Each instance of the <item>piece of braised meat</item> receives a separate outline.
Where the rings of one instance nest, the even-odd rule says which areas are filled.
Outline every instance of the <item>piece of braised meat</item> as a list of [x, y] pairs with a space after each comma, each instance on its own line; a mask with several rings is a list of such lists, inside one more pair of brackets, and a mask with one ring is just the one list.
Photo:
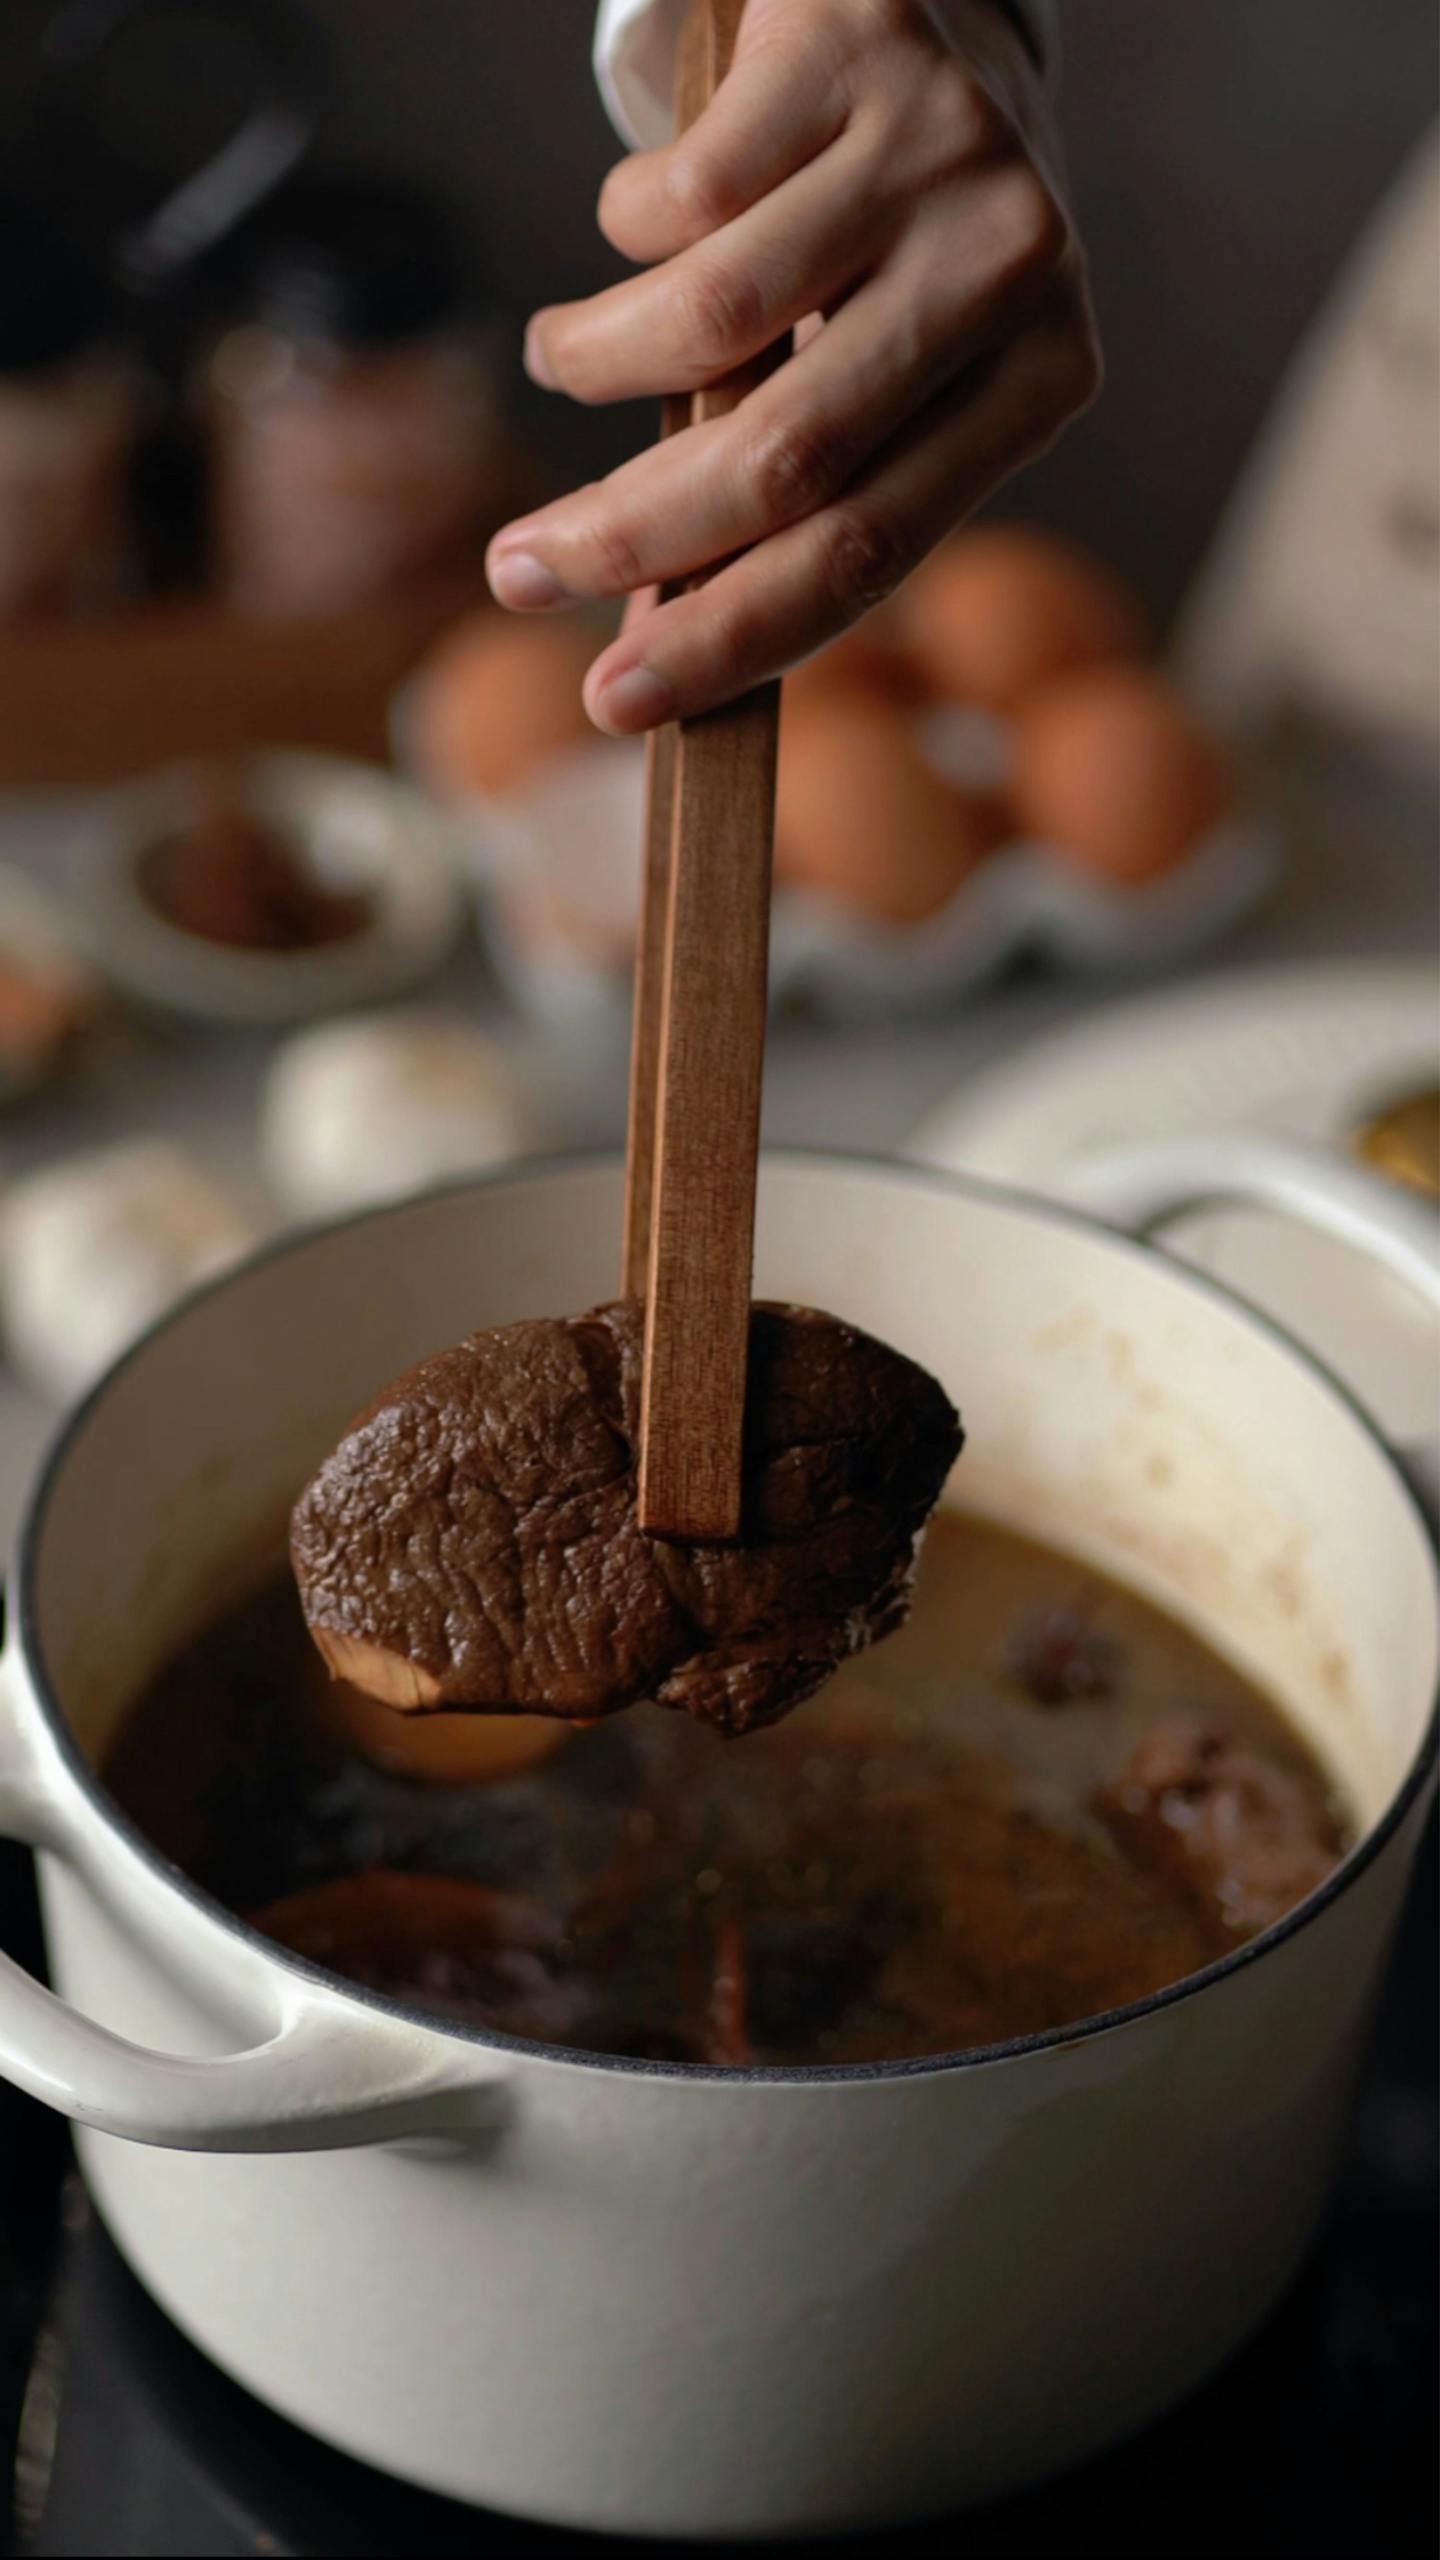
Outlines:
[[671, 1544], [642, 1534], [635, 1511], [643, 1310], [620, 1302], [576, 1318], [532, 1320], [484, 1333], [420, 1363], [364, 1411], [300, 1497], [292, 1518], [292, 1558], [306, 1620], [334, 1669], [347, 1672], [374, 1650], [409, 1666], [404, 1707], [538, 1712], [588, 1720], [651, 1698], [738, 1734], [773, 1721], [816, 1689], [841, 1662], [905, 1618], [919, 1539], [962, 1443], [958, 1418], [940, 1386], [920, 1366], [852, 1327], [810, 1309], [759, 1305], [752, 1314], [741, 1540], [735, 1544]]
[[542, 2042], [572, 2038], [583, 2018], [583, 1987], [573, 1981], [544, 1917], [512, 1896], [497, 1893], [469, 1879], [374, 1868], [301, 1889], [249, 1914], [254, 1926], [308, 1961], [411, 2006], [464, 2017]]
[[1218, 1919], [1226, 1935], [1243, 1939], [1272, 1924], [1321, 1883], [1338, 1861], [1344, 1844], [1335, 1809], [1318, 1776], [1298, 1765], [1289, 1767], [1256, 1753], [1218, 1724], [1197, 1716], [1167, 1719], [1148, 1731], [1097, 1800], [1097, 1808], [1120, 1843], [1138, 1863], [1177, 1878]]

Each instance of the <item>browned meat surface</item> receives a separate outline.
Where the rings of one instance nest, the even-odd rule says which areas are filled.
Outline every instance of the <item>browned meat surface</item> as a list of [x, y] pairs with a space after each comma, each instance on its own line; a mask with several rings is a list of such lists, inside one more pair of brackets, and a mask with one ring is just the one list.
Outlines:
[[1314, 1764], [1286, 1763], [1262, 1754], [1215, 1723], [1196, 1717], [1173, 1717], [1157, 1724], [1143, 1737], [1096, 1805], [1131, 1858], [1184, 1886], [1237, 1937], [1247, 1937], [1274, 1922], [1325, 1879], [1340, 1856], [1344, 1840], [1333, 1801]]
[[292, 1520], [292, 1561], [310, 1629], [398, 1656], [425, 1674], [426, 1704], [595, 1718], [650, 1697], [738, 1734], [772, 1721], [818, 1687], [841, 1661], [903, 1621], [919, 1538], [962, 1442], [958, 1418], [939, 1385], [913, 1362], [836, 1319], [805, 1309], [759, 1306], [752, 1321], [743, 1539], [738, 1545], [671, 1545], [642, 1535], [635, 1518], [642, 1310], [620, 1302], [578, 1318], [535, 1320], [484, 1333], [417, 1365], [362, 1414], [298, 1500]]

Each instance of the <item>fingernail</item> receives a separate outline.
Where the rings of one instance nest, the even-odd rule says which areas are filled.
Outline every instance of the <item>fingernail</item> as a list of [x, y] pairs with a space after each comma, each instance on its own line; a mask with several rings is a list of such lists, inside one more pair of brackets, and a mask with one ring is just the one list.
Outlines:
[[524, 365], [529, 378], [540, 387], [553, 391], [558, 387], [552, 371], [546, 359], [539, 333], [539, 323], [533, 320], [527, 328], [524, 344]]
[[493, 551], [487, 563], [487, 576], [492, 592], [501, 604], [515, 609], [532, 611], [548, 609], [565, 601], [566, 591], [550, 570], [532, 553], [523, 549]]
[[673, 688], [651, 668], [642, 663], [631, 665], [602, 684], [591, 709], [600, 726], [624, 734], [655, 727], [676, 715], [676, 698]]

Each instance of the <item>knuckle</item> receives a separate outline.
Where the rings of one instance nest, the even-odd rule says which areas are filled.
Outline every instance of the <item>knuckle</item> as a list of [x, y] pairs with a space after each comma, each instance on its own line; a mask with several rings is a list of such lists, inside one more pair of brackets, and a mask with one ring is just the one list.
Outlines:
[[966, 161], [984, 161], [1004, 156], [1014, 147], [1015, 137], [1011, 124], [992, 92], [961, 63], [945, 66], [948, 74], [935, 94], [935, 102], [946, 117], [955, 151]]
[[1024, 279], [1049, 270], [1059, 261], [1068, 244], [1067, 224], [1056, 200], [1029, 162], [1020, 162], [1004, 174], [995, 211], [997, 244], [1006, 274]]
[[839, 478], [838, 462], [823, 436], [792, 420], [769, 427], [753, 438], [743, 465], [745, 477], [757, 496], [766, 522], [790, 524], [810, 514], [833, 493]]
[[729, 222], [744, 208], [733, 178], [719, 154], [695, 144], [681, 144], [672, 151], [666, 177], [666, 190], [674, 212], [686, 233], [699, 239]]
[[545, 337], [543, 349], [545, 370], [557, 388], [573, 398], [583, 400], [585, 396], [583, 355], [579, 357], [570, 345], [567, 333], [558, 325], [552, 324]]
[[607, 593], [628, 595], [646, 583], [647, 571], [637, 545], [614, 512], [602, 511], [596, 515], [589, 529], [589, 538]]
[[844, 59], [863, 60], [867, 49], [879, 38], [891, 38], [912, 33], [915, 0], [869, 0], [863, 9], [828, 8], [823, 6], [813, 14], [816, 31], [826, 34]]
[[836, 507], [825, 520], [821, 566], [825, 584], [835, 604], [850, 618], [888, 596], [905, 576], [909, 563], [900, 529], [871, 501], [852, 500]]
[[684, 360], [702, 375], [725, 371], [754, 348], [761, 318], [761, 296], [754, 282], [731, 267], [713, 261], [693, 268], [676, 286], [676, 326]]
[[712, 609], [705, 635], [705, 678], [717, 696], [751, 681], [765, 663], [765, 632], [761, 614], [753, 603], [730, 600]]
[[867, 0], [861, 11], [843, 5], [834, 13], [845, 27], [849, 43], [861, 60], [867, 59], [877, 35], [914, 48], [918, 40], [923, 61], [934, 62], [935, 34], [929, 0]]
[[1029, 168], [1022, 141], [1000, 102], [962, 63], [947, 61], [927, 66], [924, 88], [903, 103], [880, 104], [864, 119], [878, 157], [877, 180], [896, 202], [912, 209], [919, 200], [962, 184], [969, 189], [978, 175], [991, 180], [1000, 191], [1011, 171], [1023, 176]]
[[545, 369], [555, 388], [581, 404], [592, 404], [604, 398], [603, 367], [595, 363], [590, 341], [591, 334], [583, 315], [577, 323], [556, 317], [549, 322], [543, 341]]

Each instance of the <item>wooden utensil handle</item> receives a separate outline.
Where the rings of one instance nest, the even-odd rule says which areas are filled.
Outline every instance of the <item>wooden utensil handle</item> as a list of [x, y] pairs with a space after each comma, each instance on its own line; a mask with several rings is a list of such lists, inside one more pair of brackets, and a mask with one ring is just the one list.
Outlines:
[[[779, 686], [772, 682], [724, 708], [681, 723], [675, 752], [674, 803], [658, 1038], [639, 1486], [640, 1525], [653, 1534], [700, 1540], [734, 1539], [741, 1527], [741, 1471], [761, 1089], [764, 1050]], [[707, 0], [699, 42], [681, 67], [679, 106], [697, 113], [727, 68], [744, 0]], [[775, 350], [693, 397], [691, 415], [698, 423], [736, 408], [784, 353]]]
[[[669, 722], [647, 738], [643, 870], [634, 980], [620, 1294], [643, 1300], [648, 1284], [665, 947], [668, 929], [672, 842], [675, 823], [677, 731]], [[667, 397], [662, 408], [661, 440], [691, 422], [690, 396]], [[679, 590], [672, 586], [661, 589], [661, 601]]]
[[[641, 1299], [648, 1291], [659, 1088], [661, 1025], [677, 781], [678, 732], [668, 723], [647, 739], [643, 874], [634, 981], [621, 1278], [621, 1295]], [[683, 134], [705, 109], [732, 55], [745, 0], [727, 0], [723, 6], [692, 0], [680, 30], [674, 77], [675, 130]], [[688, 427], [696, 413], [691, 395], [668, 395], [662, 403], [660, 435], [662, 441]], [[661, 601], [684, 590], [682, 580], [661, 588]]]

